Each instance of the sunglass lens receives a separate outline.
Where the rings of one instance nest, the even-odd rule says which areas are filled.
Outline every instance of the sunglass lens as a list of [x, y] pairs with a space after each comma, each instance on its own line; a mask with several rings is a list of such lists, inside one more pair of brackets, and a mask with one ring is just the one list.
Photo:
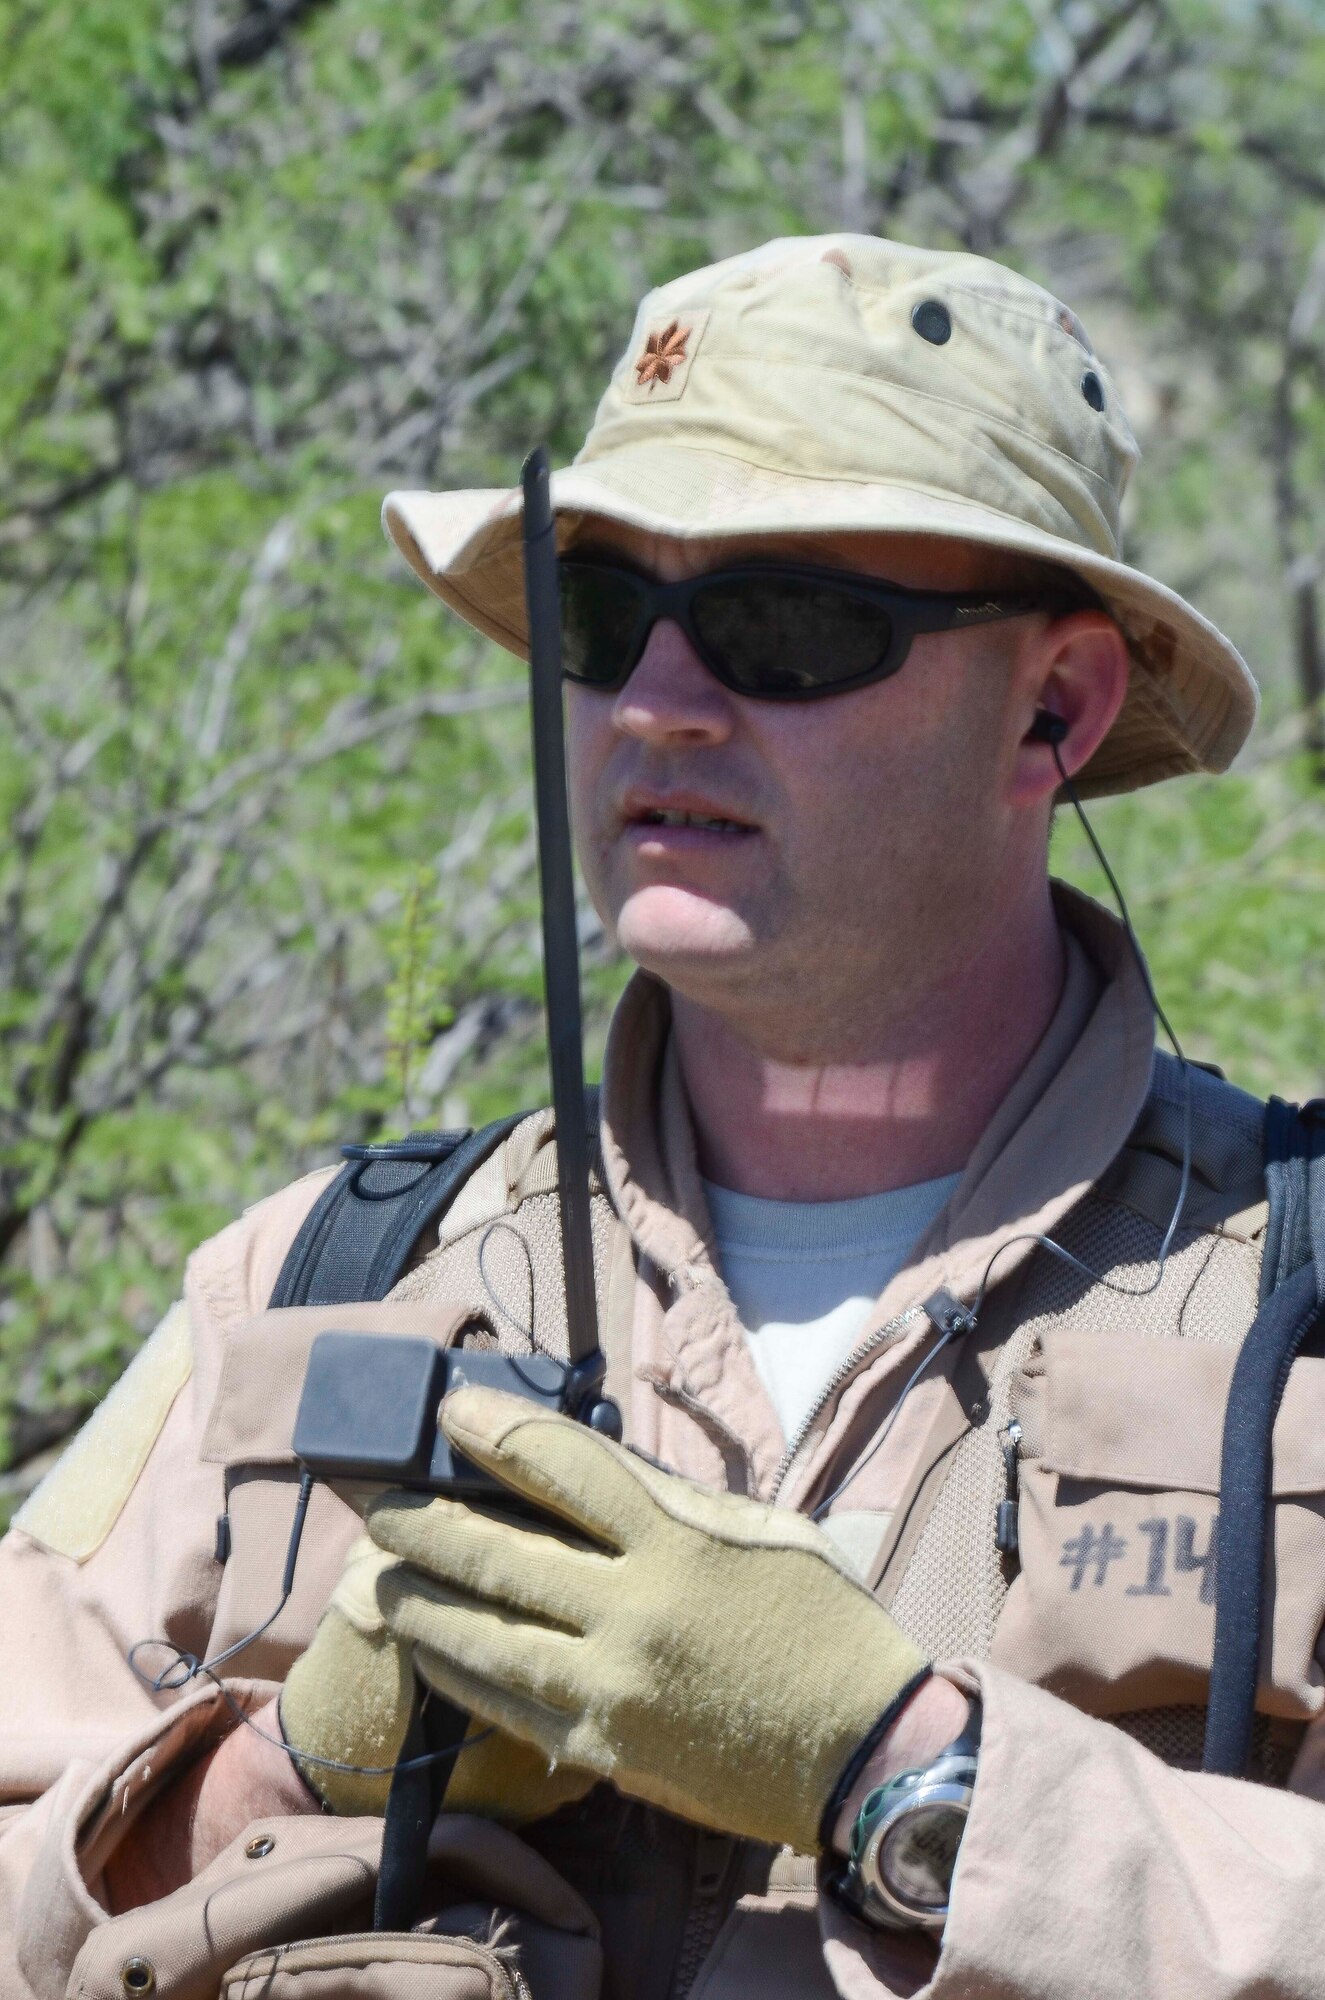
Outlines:
[[641, 593], [631, 576], [606, 567], [563, 561], [559, 566], [561, 597], [563, 671], [568, 677], [589, 685], [610, 688], [620, 685], [634, 664], [641, 613]]
[[829, 583], [773, 575], [716, 581], [695, 593], [691, 616], [705, 648], [723, 670], [723, 676], [736, 691], [764, 698], [812, 693], [849, 683], [876, 670], [886, 655], [892, 636], [892, 622], [884, 608]]

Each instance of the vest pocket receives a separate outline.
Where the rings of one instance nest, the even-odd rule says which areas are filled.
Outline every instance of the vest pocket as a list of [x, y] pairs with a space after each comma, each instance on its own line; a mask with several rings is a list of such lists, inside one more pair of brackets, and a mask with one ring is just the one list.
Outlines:
[[277, 1946], [254, 1952], [233, 1966], [224, 1977], [217, 2000], [530, 2000], [530, 1993], [518, 1971], [498, 1951], [468, 1939], [401, 1933], [358, 1933]]
[[[1021, 1427], [1017, 1524], [1019, 1564], [992, 1645], [990, 1660], [1100, 1716], [1206, 1700], [1217, 1588], [1216, 1550], [1223, 1415], [1237, 1349], [1184, 1339], [1061, 1328], [1046, 1334], [1012, 1384], [1012, 1415]], [[1308, 1720], [1325, 1706], [1325, 1677], [1318, 1654], [1325, 1599], [1325, 1362], [1306, 1358], [1294, 1364], [1274, 1432], [1271, 1521], [1264, 1558], [1263, 1655], [1257, 1709], [1288, 1720]]]

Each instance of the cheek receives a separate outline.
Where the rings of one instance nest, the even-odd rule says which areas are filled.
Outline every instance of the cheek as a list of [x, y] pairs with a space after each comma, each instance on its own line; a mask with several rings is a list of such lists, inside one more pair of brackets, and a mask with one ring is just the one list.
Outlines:
[[783, 824], [786, 846], [802, 865], [852, 873], [862, 857], [860, 848], [872, 846], [880, 799], [894, 794], [903, 762], [894, 730], [876, 698], [881, 689], [865, 689], [823, 704], [777, 710], [760, 746], [787, 808]]
[[613, 919], [604, 873], [603, 813], [606, 795], [605, 773], [615, 740], [611, 723], [612, 697], [570, 685], [567, 690], [567, 745], [568, 787], [574, 845], [582, 875], [592, 903], [606, 924]]
[[918, 644], [901, 675], [826, 704], [820, 709], [787, 710], [770, 720], [765, 753], [776, 764], [789, 807], [785, 843], [791, 868], [826, 910], [894, 900], [906, 877], [943, 879], [953, 859], [992, 831], [981, 825], [980, 800], [991, 798], [1000, 737], [999, 706], [989, 679], [975, 688], [942, 658], [925, 659]]
[[615, 741], [612, 720], [613, 697], [570, 684], [567, 688], [566, 730], [569, 793], [577, 834], [588, 838], [597, 822], [605, 769]]

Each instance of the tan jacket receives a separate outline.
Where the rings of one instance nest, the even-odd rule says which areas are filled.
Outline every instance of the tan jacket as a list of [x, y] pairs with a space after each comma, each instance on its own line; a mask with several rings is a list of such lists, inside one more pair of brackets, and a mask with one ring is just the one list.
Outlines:
[[[725, 1923], [691, 1989], [704, 2000], [779, 1994], [1182, 2000], [1325, 1994], [1325, 1665], [1325, 1460], [1321, 1360], [1296, 1363], [1277, 1428], [1265, 1671], [1253, 1783], [1196, 1775], [1209, 1647], [1219, 1416], [1236, 1347], [1254, 1315], [1263, 1225], [1258, 1105], [1198, 1071], [1193, 1078], [1193, 1181], [1181, 1232], [1158, 1284], [1153, 1259], [1173, 1207], [1181, 1161], [1183, 1086], [1173, 1063], [1154, 1057], [1150, 1003], [1116, 924], [1083, 899], [1060, 892], [1070, 969], [1056, 1018], [972, 1157], [951, 1202], [878, 1301], [865, 1337], [796, 1440], [783, 1439], [716, 1267], [662, 989], [640, 976], [622, 999], [604, 1067], [604, 1193], [595, 1200], [595, 1243], [609, 1377], [634, 1441], [682, 1473], [803, 1509], [832, 1496], [827, 1527], [898, 1618], [986, 1708], [980, 1772], [942, 1950], [866, 1930], [782, 1869], [770, 1894], [745, 1896]], [[153, 1635], [205, 1657], [259, 1624], [276, 1600], [297, 1475], [288, 1442], [308, 1339], [347, 1313], [265, 1311], [292, 1235], [328, 1178], [320, 1172], [259, 1205], [190, 1260], [185, 1297], [0, 1546], [6, 1640], [0, 1678], [0, 1859], [0, 1994], [108, 1993], [132, 1950], [193, 1968], [170, 1992], [214, 1994], [222, 1965], [274, 1939], [243, 1840], [212, 1866], [238, 1921], [219, 1947], [208, 1885], [108, 1923], [97, 1895], [106, 1855], [157, 1787], [233, 1723], [214, 1691], [152, 1697], [127, 1669], [126, 1649]], [[434, 1247], [398, 1286], [382, 1321], [451, 1338], [474, 1307], [509, 1347], [564, 1341], [549, 1117], [528, 1119], [461, 1192]], [[292, 1601], [229, 1686], [244, 1706], [266, 1699], [309, 1638], [358, 1521], [339, 1499], [317, 1492]], [[305, 1936], [345, 1928], [352, 1894], [307, 1890], [307, 1869], [358, 1881], [376, 1823], [312, 1821], [291, 1828]], [[976, 1333], [942, 1353], [907, 1398], [881, 1449], [868, 1449], [934, 1332], [921, 1306], [941, 1286], [969, 1303], [989, 1279]], [[993, 1539], [1010, 1418], [1020, 1423], [1021, 1561], [1000, 1557]], [[1047, 1234], [1111, 1284], [1092, 1283], [1031, 1240]]]

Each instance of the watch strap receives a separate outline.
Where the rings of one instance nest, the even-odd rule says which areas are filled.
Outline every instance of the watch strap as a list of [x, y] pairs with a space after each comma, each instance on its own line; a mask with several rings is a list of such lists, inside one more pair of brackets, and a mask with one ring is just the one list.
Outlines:
[[869, 1837], [880, 1820], [901, 1803], [926, 1779], [940, 1778], [951, 1772], [953, 1766], [969, 1765], [973, 1773], [978, 1760], [983, 1722], [983, 1706], [978, 1697], [971, 1699], [967, 1721], [957, 1737], [925, 1765], [902, 1770], [866, 1795], [852, 1832], [849, 1859], [834, 1875], [829, 1884], [841, 1901], [857, 1916], [892, 1927], [907, 1928], [906, 1920], [893, 1917], [883, 1909], [871, 1885], [861, 1877], [858, 1857], [868, 1845]]
[[900, 1690], [850, 1756], [827, 1801], [819, 1824], [819, 1846], [825, 1853], [831, 1850], [833, 1833], [838, 1819], [867, 1762], [912, 1697], [933, 1675], [933, 1668], [927, 1664]]

